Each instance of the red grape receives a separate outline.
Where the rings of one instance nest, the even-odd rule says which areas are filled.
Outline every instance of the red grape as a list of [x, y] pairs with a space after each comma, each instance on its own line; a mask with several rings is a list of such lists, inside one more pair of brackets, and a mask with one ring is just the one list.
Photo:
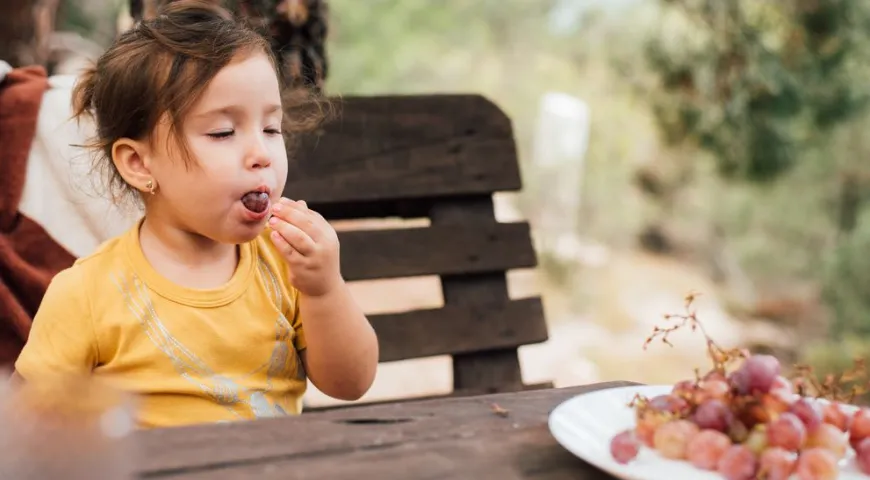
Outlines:
[[687, 420], [676, 420], [662, 425], [656, 430], [654, 437], [654, 448], [665, 458], [676, 460], [681, 460], [686, 458], [686, 452], [687, 446], [692, 439], [698, 432], [698, 427], [693, 423]]
[[806, 429], [800, 419], [795, 415], [791, 413], [783, 413], [778, 419], [768, 424], [767, 431], [767, 436], [768, 444], [772, 447], [780, 447], [790, 451], [797, 451], [802, 447], [806, 439]]
[[690, 406], [686, 400], [678, 396], [665, 394], [654, 397], [649, 401], [648, 406], [651, 410], [679, 415], [683, 415], [689, 410]]
[[672, 390], [672, 395], [682, 398], [686, 400], [692, 400], [694, 397], [699, 387], [694, 381], [685, 380], [676, 383]]
[[727, 480], [749, 480], [754, 479], [757, 468], [757, 463], [756, 456], [746, 447], [742, 445], [732, 445], [721, 457], [716, 470]]
[[656, 430], [670, 419], [668, 415], [659, 412], [647, 411], [637, 420], [635, 431], [640, 441], [649, 447], [653, 447], [653, 438]]
[[712, 379], [703, 380], [699, 385], [700, 390], [696, 395], [696, 401], [701, 402], [711, 399], [717, 399], [724, 400], [728, 395], [730, 391], [730, 387], [727, 382], [727, 381], [716, 378], [710, 378]]
[[741, 368], [729, 374], [728, 381], [730, 385], [738, 394], [743, 395], [750, 393], [750, 380], [748, 372], [745, 369]]
[[706, 470], [716, 470], [719, 461], [723, 454], [729, 449], [732, 444], [730, 438], [720, 431], [707, 429], [700, 432], [692, 438], [686, 449], [686, 458], [694, 467]]
[[706, 401], [697, 407], [693, 417], [694, 422], [702, 429], [712, 429], [727, 433], [729, 426], [733, 420], [733, 414], [727, 405], [720, 400], [716, 399]]
[[831, 452], [827, 450], [819, 448], [812, 448], [802, 451], [798, 459], [795, 472], [799, 480], [833, 480], [837, 478], [839, 474], [839, 468], [837, 464], [837, 460]]
[[705, 382], [712, 381], [718, 381], [727, 382], [727, 378], [725, 374], [721, 371], [715, 369], [705, 374], [702, 380]]
[[631, 429], [617, 434], [612, 440], [610, 446], [610, 450], [611, 454], [616, 461], [621, 464], [626, 464], [635, 458], [640, 450], [641, 444], [635, 433]]
[[751, 390], [760, 393], [765, 393], [769, 392], [777, 377], [780, 374], [781, 368], [779, 361], [773, 356], [769, 355], [754, 355], [747, 359], [742, 368], [746, 369], [749, 373], [751, 386]]
[[855, 448], [856, 452], [856, 462], [859, 468], [862, 473], [870, 475], [870, 438], [866, 438], [859, 442]]
[[838, 402], [831, 402], [826, 404], [822, 407], [823, 421], [825, 423], [829, 423], [835, 426], [844, 432], [849, 430], [850, 422], [850, 418], [843, 410]]
[[775, 357], [768, 355], [753, 355], [746, 359], [739, 369], [733, 373], [731, 378], [733, 387], [741, 394], [758, 393], [768, 393], [777, 377], [780, 373], [781, 367], [779, 362]]
[[848, 444], [846, 434], [833, 425], [829, 424], [821, 424], [808, 434], [805, 448], [822, 448], [828, 450], [838, 459], [843, 458], [847, 452]]
[[865, 438], [870, 437], [870, 409], [866, 408], [862, 408], [856, 411], [852, 417], [850, 427], [850, 436], [849, 438], [852, 445], [855, 445]]
[[795, 468], [797, 460], [797, 455], [778, 447], [774, 447], [766, 450], [761, 454], [759, 461], [759, 477], [768, 480], [788, 480]]
[[800, 398], [791, 405], [789, 411], [798, 417], [803, 423], [808, 431], [812, 431], [820, 425], [822, 424], [822, 409], [819, 403], [810, 400], [805, 398]]

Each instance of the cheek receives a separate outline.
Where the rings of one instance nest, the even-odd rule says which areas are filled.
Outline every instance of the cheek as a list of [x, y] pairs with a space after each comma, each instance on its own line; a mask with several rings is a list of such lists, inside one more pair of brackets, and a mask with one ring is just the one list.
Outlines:
[[277, 178], [276, 179], [282, 189], [286, 181], [288, 169], [288, 155], [282, 141], [280, 147], [273, 149], [270, 153], [272, 160], [272, 168], [274, 171]]

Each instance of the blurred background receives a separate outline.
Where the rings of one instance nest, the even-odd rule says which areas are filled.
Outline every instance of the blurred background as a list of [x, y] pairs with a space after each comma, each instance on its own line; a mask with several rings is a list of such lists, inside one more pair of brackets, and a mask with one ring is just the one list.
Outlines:
[[[458, 92], [483, 94], [505, 110], [513, 121], [524, 177], [524, 191], [497, 197], [498, 215], [503, 221], [525, 218], [532, 223], [541, 268], [510, 273], [511, 295], [543, 294], [552, 340], [520, 349], [526, 383], [550, 380], [561, 386], [617, 379], [657, 383], [692, 377], [692, 368], [708, 366], [700, 333], [674, 336], [674, 348], [656, 342], [644, 351], [643, 344], [655, 325], [665, 326], [664, 314], [681, 312], [685, 294], [698, 291], [699, 318], [720, 344], [776, 353], [787, 364], [808, 363], [824, 371], [849, 366], [852, 356], [870, 357], [870, 137], [863, 135], [870, 126], [870, 3], [865, 0], [465, 0], [329, 0], [327, 48], [329, 74], [324, 88], [330, 96]], [[47, 46], [53, 73], [73, 73], [130, 24], [127, 0], [60, 0], [55, 30]], [[450, 391], [450, 359], [434, 358], [384, 365], [367, 399]], [[395, 311], [441, 303], [437, 277], [354, 283], [358, 297], [369, 313]], [[332, 403], [314, 391], [310, 403]]]

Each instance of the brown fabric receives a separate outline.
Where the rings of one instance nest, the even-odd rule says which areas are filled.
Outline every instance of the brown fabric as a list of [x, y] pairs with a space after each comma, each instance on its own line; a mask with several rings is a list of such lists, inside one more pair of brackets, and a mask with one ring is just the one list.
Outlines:
[[33, 317], [51, 280], [56, 273], [72, 265], [74, 256], [52, 239], [40, 225], [17, 211], [25, 183], [26, 169], [42, 99], [48, 85], [45, 69], [37, 66], [12, 70], [0, 85], [0, 366], [15, 361], [28, 336]]

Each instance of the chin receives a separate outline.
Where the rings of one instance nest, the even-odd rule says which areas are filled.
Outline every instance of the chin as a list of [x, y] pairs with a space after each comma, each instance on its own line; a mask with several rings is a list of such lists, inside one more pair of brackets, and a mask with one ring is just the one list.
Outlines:
[[254, 228], [247, 229], [246, 231], [240, 231], [233, 235], [234, 239], [232, 243], [239, 244], [246, 243], [252, 241], [262, 234], [265, 228], [265, 223], [261, 224], [263, 225], [258, 225]]
[[262, 222], [255, 225], [243, 225], [224, 230], [220, 232], [212, 238], [220, 243], [231, 244], [242, 244], [252, 241], [262, 234], [265, 228], [265, 222]]

